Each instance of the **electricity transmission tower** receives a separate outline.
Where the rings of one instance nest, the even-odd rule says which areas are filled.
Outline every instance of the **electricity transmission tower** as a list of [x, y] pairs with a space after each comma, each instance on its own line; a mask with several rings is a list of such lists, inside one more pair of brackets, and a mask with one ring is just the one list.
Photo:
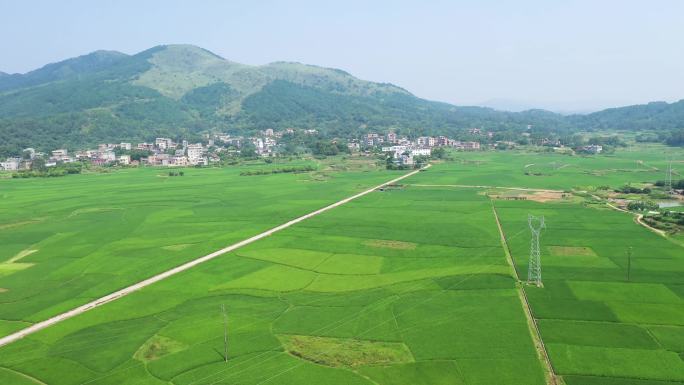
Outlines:
[[528, 213], [528, 224], [531, 232], [530, 255], [528, 270], [528, 284], [534, 284], [538, 287], [542, 286], [540, 251], [540, 237], [541, 231], [545, 228], [544, 217], [536, 217]]
[[670, 161], [668, 165], [667, 173], [666, 177], [665, 186], [665, 190], [668, 194], [673, 192], [672, 183], [672, 161]]

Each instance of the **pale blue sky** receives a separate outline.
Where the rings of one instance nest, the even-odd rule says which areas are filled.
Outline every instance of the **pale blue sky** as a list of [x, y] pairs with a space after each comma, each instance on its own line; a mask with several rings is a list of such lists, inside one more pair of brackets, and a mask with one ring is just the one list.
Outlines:
[[561, 110], [589, 109], [657, 100], [675, 101], [684, 97], [684, 0], [628, 0], [406, 1], [227, 1], [144, 1], [72, 1], [0, 0], [0, 72], [26, 72], [48, 63], [102, 49], [134, 53], [159, 44], [188, 43], [201, 46], [231, 60], [251, 64], [262, 64], [280, 60], [295, 61], [344, 69], [363, 79], [395, 83], [422, 97], [463, 105], [478, 104], [494, 99]]

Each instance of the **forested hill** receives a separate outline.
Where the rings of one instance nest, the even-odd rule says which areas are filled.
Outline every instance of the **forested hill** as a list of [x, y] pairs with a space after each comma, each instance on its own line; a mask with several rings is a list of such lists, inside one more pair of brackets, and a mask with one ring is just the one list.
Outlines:
[[578, 116], [573, 116], [569, 120], [578, 126], [585, 128], [596, 129], [613, 129], [617, 128], [625, 130], [661, 130], [684, 129], [684, 99], [674, 103], [658, 102], [654, 102], [647, 104], [608, 109], [590, 114]]
[[89, 145], [101, 142], [142, 141], [161, 136], [190, 138], [208, 130], [254, 130], [268, 128], [316, 128], [324, 134], [346, 137], [369, 131], [382, 131], [392, 128], [406, 134], [451, 134], [470, 127], [484, 127], [489, 130], [523, 129], [530, 125], [556, 130], [599, 128], [648, 128], [675, 127], [682, 122], [682, 104], [638, 106], [605, 111], [585, 116], [566, 117], [546, 111], [535, 110], [518, 113], [503, 112], [481, 107], [460, 107], [421, 99], [394, 85], [360, 80], [341, 70], [287, 62], [278, 62], [260, 66], [251, 66], [229, 61], [199, 47], [184, 45], [157, 46], [132, 56], [113, 51], [101, 51], [51, 64], [25, 74], [0, 74], [0, 155], [15, 153], [28, 146], [43, 149]]

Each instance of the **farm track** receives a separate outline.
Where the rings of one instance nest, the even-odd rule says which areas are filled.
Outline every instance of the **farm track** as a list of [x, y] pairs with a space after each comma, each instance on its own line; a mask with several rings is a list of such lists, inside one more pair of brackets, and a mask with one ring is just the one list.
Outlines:
[[518, 191], [540, 192], [559, 193], [563, 193], [563, 190], [542, 189], [515, 187], [492, 186], [484, 185], [471, 185], [449, 184], [412, 184], [409, 186], [424, 187], [446, 187], [469, 188], [483, 188], [498, 189]]
[[546, 347], [542, 339], [540, 331], [537, 322], [532, 313], [528, 298], [524, 289], [514, 260], [504, 232], [497, 212], [492, 200], [492, 208], [500, 235], [502, 245], [508, 262], [517, 281], [516, 290], [521, 301], [530, 331], [541, 360], [544, 364], [546, 370], [545, 376], [549, 385], [559, 385], [563, 384], [562, 379], [556, 374], [552, 364]]
[[[667, 238], [667, 234], [665, 231], [652, 227], [646, 223], [642, 221], [643, 215], [644, 214], [636, 214], [634, 217], [635, 222], [640, 225], [650, 230], [663, 237]], [[627, 210], [622, 209], [613, 205], [609, 203], [606, 203], [608, 206], [615, 210], [623, 212], [634, 215], [635, 214]]]
[[200, 264], [235, 250], [278, 232], [298, 223], [359, 198], [385, 186], [398, 182], [430, 167], [428, 164], [420, 170], [416, 170], [366, 190], [294, 219], [278, 226], [209, 254], [195, 259], [117, 291], [55, 316], [8, 335], [0, 339], [0, 347], [4, 346], [21, 339], [29, 335], [105, 304], [116, 300], [155, 283], [192, 268]]

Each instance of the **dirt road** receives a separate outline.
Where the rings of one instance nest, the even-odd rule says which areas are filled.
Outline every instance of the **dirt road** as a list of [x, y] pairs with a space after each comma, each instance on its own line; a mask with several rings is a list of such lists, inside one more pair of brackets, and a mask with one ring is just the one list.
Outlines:
[[563, 193], [563, 190], [545, 189], [514, 187], [493, 186], [483, 185], [472, 185], [450, 184], [411, 184], [411, 186], [422, 187], [446, 187], [469, 188], [492, 189], [498, 189], [519, 191], [540, 192], [559, 193]]
[[606, 204], [613, 209], [623, 212], [635, 215], [635, 222], [644, 227], [654, 232], [659, 235], [664, 237], [667, 238], [667, 234], [664, 230], [657, 229], [649, 225], [642, 220], [643, 218], [643, 214], [634, 213], [624, 209], [622, 209], [607, 202]]

